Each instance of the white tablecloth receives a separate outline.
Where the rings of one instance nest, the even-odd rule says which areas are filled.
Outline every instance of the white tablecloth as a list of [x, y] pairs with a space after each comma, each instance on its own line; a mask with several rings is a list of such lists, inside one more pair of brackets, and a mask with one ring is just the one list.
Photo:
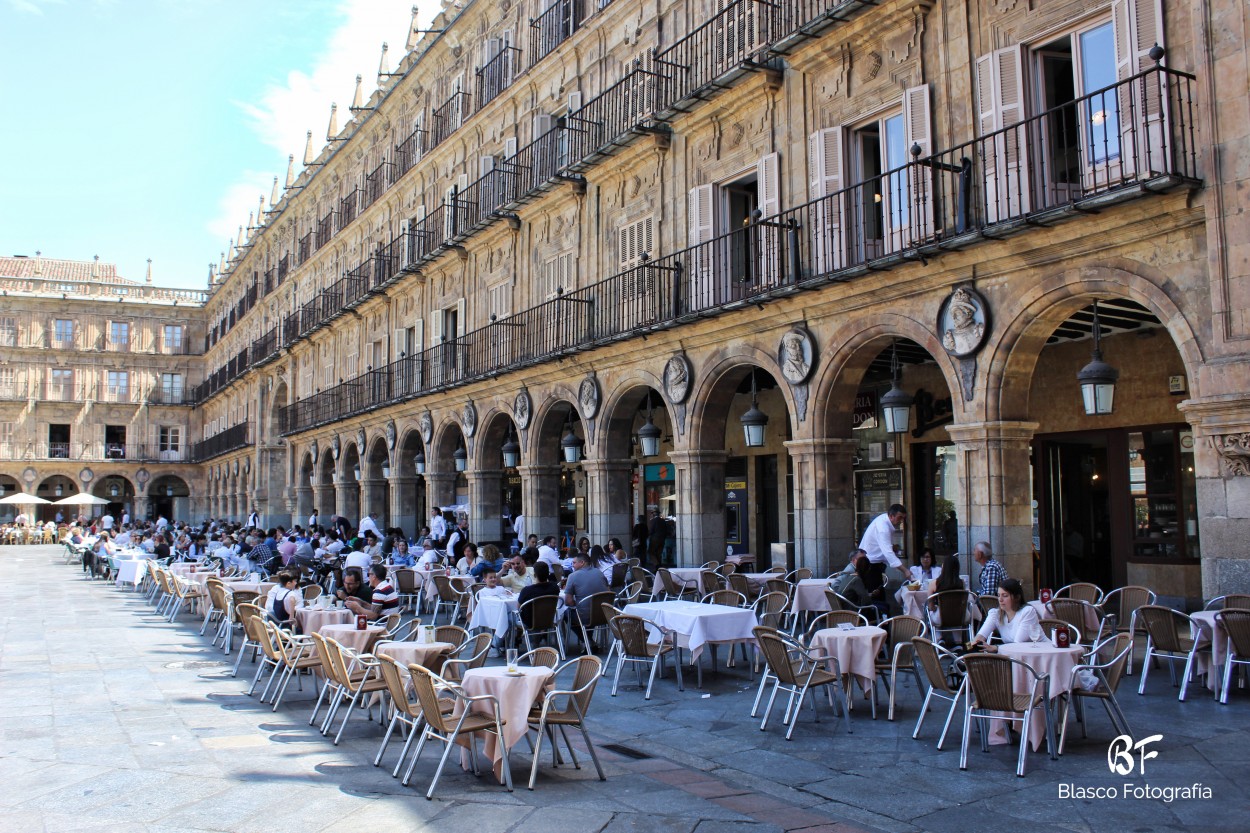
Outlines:
[[795, 591], [793, 609], [797, 612], [811, 611], [816, 612], [822, 612], [831, 610], [824, 592], [829, 586], [829, 581], [825, 579], [803, 579], [798, 582]]
[[144, 558], [126, 558], [117, 560], [118, 572], [115, 582], [117, 585], [128, 584], [136, 586], [142, 582], [146, 576], [150, 559]]
[[[677, 583], [687, 589], [698, 590], [702, 568], [667, 568]], [[654, 594], [662, 594], [664, 590], [663, 582], [657, 574], [654, 579], [651, 591]]]
[[506, 598], [478, 595], [478, 601], [469, 623], [469, 630], [473, 631], [479, 627], [488, 629], [494, 632], [498, 638], [504, 638], [512, 624], [512, 614], [519, 610], [518, 598], [515, 594]]
[[[697, 661], [705, 644], [709, 642], [755, 642], [752, 630], [758, 623], [755, 613], [749, 609], [679, 600], [661, 602], [637, 603], [626, 606], [624, 613], [640, 617], [685, 637], [683, 641], [691, 650], [691, 663]], [[651, 641], [659, 642], [660, 632], [652, 630]]]

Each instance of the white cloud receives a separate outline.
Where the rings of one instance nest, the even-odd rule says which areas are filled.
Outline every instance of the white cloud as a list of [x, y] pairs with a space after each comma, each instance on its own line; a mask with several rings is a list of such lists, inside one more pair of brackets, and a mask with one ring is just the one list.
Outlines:
[[[274, 173], [285, 183], [287, 155], [294, 153], [298, 172], [303, 158], [307, 130], [312, 130], [314, 154], [324, 147], [331, 102], [339, 104], [338, 124], [340, 129], [348, 122], [357, 73], [363, 76], [363, 93], [366, 99], [375, 88], [382, 41], [389, 43], [388, 65], [393, 71], [403, 57], [414, 0], [341, 0], [338, 10], [342, 22], [327, 40], [324, 52], [315, 60], [310, 72], [290, 71], [284, 82], [267, 88], [257, 103], [238, 103], [261, 142], [277, 151], [275, 170], [267, 174], [251, 171], [241, 172], [239, 180], [226, 189], [219, 203], [220, 215], [208, 224], [212, 234], [233, 238], [262, 193], [268, 198]], [[427, 26], [442, 4], [437, 0], [417, 0], [416, 4], [421, 10], [420, 25]]]

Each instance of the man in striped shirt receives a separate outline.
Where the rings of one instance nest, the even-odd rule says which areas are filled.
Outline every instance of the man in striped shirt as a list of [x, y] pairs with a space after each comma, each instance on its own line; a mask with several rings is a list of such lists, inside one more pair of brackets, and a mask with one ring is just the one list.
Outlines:
[[348, 598], [345, 602], [345, 606], [355, 614], [363, 614], [371, 620], [387, 616], [399, 610], [399, 596], [396, 590], [387, 577], [387, 568], [383, 565], [377, 564], [370, 567], [368, 582], [372, 591], [371, 602], [366, 603], [354, 598]]

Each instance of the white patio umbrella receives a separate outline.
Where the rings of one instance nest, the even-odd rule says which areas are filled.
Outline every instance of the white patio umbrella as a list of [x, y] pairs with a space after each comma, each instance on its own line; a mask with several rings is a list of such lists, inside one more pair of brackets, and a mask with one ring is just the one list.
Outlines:
[[0, 504], [35, 505], [51, 503], [49, 501], [37, 496], [22, 492], [19, 492], [0, 499]]
[[106, 499], [84, 492], [75, 494], [54, 502], [55, 505], [105, 505], [111, 502]]

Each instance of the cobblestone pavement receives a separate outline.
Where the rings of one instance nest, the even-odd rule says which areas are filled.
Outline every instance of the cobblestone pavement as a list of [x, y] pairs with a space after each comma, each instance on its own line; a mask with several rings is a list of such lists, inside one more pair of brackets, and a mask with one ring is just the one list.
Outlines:
[[[1136, 695], [1137, 676], [1126, 681], [1119, 694], [1136, 737], [1162, 733], [1143, 775], [1112, 776], [1106, 761], [1112, 728], [1101, 708], [1090, 709], [1090, 738], [1070, 733], [1068, 750], [1058, 762], [1030, 751], [1027, 777], [1015, 778], [1015, 747], [996, 747], [987, 755], [974, 744], [968, 772], [958, 771], [960, 717], [943, 751], [933, 748], [943, 715], [933, 713], [919, 741], [910, 738], [920, 703], [914, 681], [903, 684], [898, 721], [870, 720], [866, 701], [858, 699], [849, 736], [823, 704], [820, 724], [805, 710], [789, 743], [777, 718], [764, 733], [748, 715], [755, 690], [745, 666], [705, 673], [705, 687], [678, 692], [670, 670], [647, 702], [627, 669], [618, 697], [610, 697], [610, 676], [596, 691], [589, 722], [608, 776], [598, 782], [592, 766], [552, 768], [546, 759], [535, 792], [522, 786], [531, 760], [524, 742], [511, 755], [519, 789], [509, 794], [487, 774], [479, 779], [449, 763], [433, 801], [422, 798], [437, 757], [427, 749], [408, 789], [371, 763], [382, 735], [377, 723], [354, 717], [337, 748], [308, 725], [312, 691], [307, 683], [274, 713], [245, 694], [250, 664], [233, 679], [225, 656], [197, 634], [199, 623], [189, 613], [168, 624], [137, 594], [87, 579], [53, 547], [0, 548], [0, 582], [11, 589], [0, 624], [0, 831], [203, 831], [436, 830], [440, 833], [544, 830], [769, 833], [776, 831], [975, 831], [1008, 825], [1014, 833], [1105, 830], [1246, 831], [1250, 825], [1245, 773], [1250, 745], [1250, 694], [1242, 688], [1222, 707], [1200, 685], [1180, 704], [1164, 670], [1153, 671], [1145, 697]], [[1124, 791], [1124, 783], [1164, 788], [1200, 785], [1213, 793], [1209, 799], [1059, 798], [1063, 785]]]

